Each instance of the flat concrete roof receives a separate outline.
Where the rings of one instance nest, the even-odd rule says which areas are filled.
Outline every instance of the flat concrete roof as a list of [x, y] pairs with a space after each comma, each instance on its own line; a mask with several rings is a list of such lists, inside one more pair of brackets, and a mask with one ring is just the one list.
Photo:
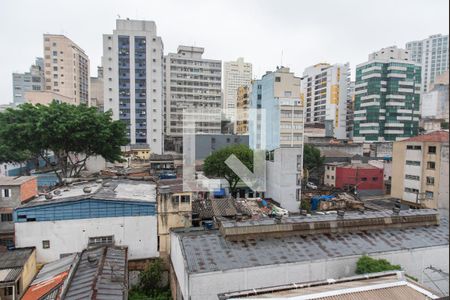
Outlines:
[[191, 274], [230, 270], [291, 263], [303, 263], [324, 259], [330, 259], [357, 255], [372, 254], [393, 251], [408, 250], [438, 246], [449, 246], [449, 226], [448, 219], [442, 217], [439, 226], [422, 227], [401, 229], [393, 228], [387, 228], [382, 230], [362, 231], [351, 233], [343, 233], [304, 235], [298, 234], [276, 237], [244, 237], [238, 240], [228, 240], [217, 230], [201, 230], [177, 229], [173, 231], [179, 238], [187, 272]]
[[34, 176], [0, 176], [0, 186], [7, 186], [5, 185], [11, 186], [16, 185], [20, 185], [26, 182], [37, 178]]
[[[82, 182], [57, 188], [50, 193], [52, 197], [51, 199], [47, 199], [44, 195], [42, 195], [24, 205], [26, 207], [40, 205], [51, 203], [72, 201], [86, 199], [111, 200], [146, 201], [144, 202], [156, 202], [156, 186], [153, 182], [124, 179], [114, 179], [100, 182], [92, 181], [86, 182]], [[90, 192], [88, 193], [84, 192], [84, 188], [89, 188]]]

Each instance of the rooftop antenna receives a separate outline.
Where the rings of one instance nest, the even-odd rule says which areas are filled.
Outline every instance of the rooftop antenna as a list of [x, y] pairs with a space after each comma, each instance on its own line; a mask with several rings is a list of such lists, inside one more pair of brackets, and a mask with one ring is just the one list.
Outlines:
[[279, 66], [283, 67], [283, 48], [281, 51], [281, 65]]

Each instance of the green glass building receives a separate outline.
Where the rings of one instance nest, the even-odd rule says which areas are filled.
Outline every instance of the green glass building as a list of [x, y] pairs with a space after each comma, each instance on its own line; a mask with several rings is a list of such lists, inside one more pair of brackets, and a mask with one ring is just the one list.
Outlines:
[[410, 60], [408, 51], [394, 47], [389, 47], [369, 55], [369, 61], [356, 67], [355, 99], [354, 106], [354, 123], [353, 136], [355, 141], [366, 142], [375, 142], [394, 141], [418, 135], [420, 111], [421, 65]]

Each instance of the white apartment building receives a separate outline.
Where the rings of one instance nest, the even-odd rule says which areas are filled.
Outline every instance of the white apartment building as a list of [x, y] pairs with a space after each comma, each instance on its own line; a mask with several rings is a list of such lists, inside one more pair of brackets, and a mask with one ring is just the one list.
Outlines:
[[248, 86], [251, 84], [252, 74], [252, 64], [244, 62], [244, 58], [239, 58], [235, 61], [224, 62], [223, 79], [224, 77], [223, 96], [223, 108], [225, 111], [226, 118], [234, 122], [236, 117], [237, 101], [237, 92], [239, 87], [244, 86]]
[[312, 125], [325, 123], [326, 131], [329, 135], [339, 139], [347, 139], [347, 97], [350, 80], [350, 69], [349, 64], [338, 64], [332, 65], [325, 63], [319, 63], [306, 69], [303, 74], [301, 88], [301, 93], [305, 103], [305, 124]]
[[222, 101], [221, 84], [222, 64], [220, 60], [216, 60], [201, 58], [205, 48], [188, 46], [179, 46], [176, 53], [169, 53], [165, 58], [165, 99], [166, 103], [165, 112], [165, 125], [166, 135], [175, 140], [179, 141], [183, 133], [183, 110], [186, 114], [186, 118], [195, 121], [196, 133], [201, 133], [212, 134], [221, 132], [221, 113]]
[[422, 65], [422, 92], [426, 92], [430, 90], [431, 86], [434, 82], [436, 77], [449, 69], [449, 42], [448, 35], [436, 34], [437, 35], [432, 35], [423, 40], [413, 41], [406, 43], [406, 49], [410, 51], [412, 60]]
[[114, 120], [121, 120], [127, 124], [127, 133], [130, 144], [148, 144], [153, 153], [162, 154], [164, 148], [163, 129], [163, 45], [161, 37], [157, 36], [156, 24], [152, 21], [130, 20], [124, 20], [118, 19], [116, 23], [116, 28], [112, 34], [104, 34], [103, 39], [103, 54], [102, 58], [104, 93], [104, 111], [112, 110]]
[[89, 59], [84, 50], [64, 35], [44, 34], [44, 51], [45, 91], [54, 92], [73, 99], [72, 105], [84, 104], [89, 105]]

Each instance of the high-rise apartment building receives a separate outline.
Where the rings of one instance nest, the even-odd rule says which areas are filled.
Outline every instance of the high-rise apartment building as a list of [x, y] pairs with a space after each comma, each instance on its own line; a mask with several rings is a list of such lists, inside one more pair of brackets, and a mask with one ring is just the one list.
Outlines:
[[44, 34], [44, 53], [45, 89], [73, 99], [73, 104], [84, 104], [89, 105], [89, 59], [84, 50], [64, 35]]
[[347, 107], [347, 98], [348, 88], [350, 81], [350, 69], [348, 64], [338, 64], [332, 65], [325, 63], [320, 63], [306, 69], [303, 74], [301, 88], [301, 93], [305, 103], [305, 124], [309, 125], [322, 124], [330, 126], [332, 136], [338, 139], [347, 139], [346, 127]]
[[369, 55], [369, 61], [356, 66], [356, 72], [354, 114], [354, 141], [376, 142], [401, 140], [418, 134], [420, 110], [421, 65], [410, 60], [408, 51], [394, 47], [388, 47]]
[[250, 103], [251, 108], [249, 121], [250, 145], [251, 149], [259, 149], [272, 150], [281, 147], [302, 147], [303, 143], [304, 119], [304, 111], [303, 104], [300, 98], [300, 89], [301, 79], [297, 77], [287, 67], [280, 67], [274, 72], [267, 72], [261, 79], [253, 81]]
[[432, 35], [423, 40], [411, 41], [406, 44], [406, 49], [410, 52], [412, 61], [419, 63], [422, 67], [422, 92], [426, 92], [430, 90], [431, 86], [434, 82], [436, 77], [449, 69], [449, 40], [447, 35], [435, 34], [437, 35]]
[[353, 116], [354, 109], [355, 91], [355, 82], [351, 81], [348, 86], [347, 89], [347, 107], [346, 116], [347, 138], [352, 140], [353, 136], [353, 121], [354, 123]]
[[290, 72], [289, 68], [281, 67], [274, 72], [267, 72], [261, 79], [253, 81], [250, 101], [249, 124], [249, 139], [251, 148], [257, 150], [269, 150], [269, 155], [266, 165], [266, 189], [265, 196], [279, 202], [283, 207], [291, 212], [299, 212], [301, 193], [301, 186], [303, 159], [304, 114], [303, 103], [300, 96], [301, 79]]
[[237, 91], [239, 87], [244, 86], [249, 86], [251, 82], [252, 78], [252, 64], [244, 62], [244, 58], [239, 58], [235, 61], [225, 62], [224, 65], [223, 76], [224, 80], [223, 91], [223, 108], [225, 111], [226, 116], [229, 120], [234, 121], [236, 116], [237, 96]]
[[153, 153], [162, 154], [164, 148], [163, 129], [163, 45], [161, 37], [157, 36], [156, 25], [154, 21], [128, 20], [118, 19], [116, 23], [116, 28], [112, 34], [104, 34], [103, 39], [103, 54], [102, 58], [104, 93], [104, 111], [112, 110], [114, 119], [124, 121], [127, 125], [127, 134], [130, 144], [148, 144]]
[[213, 134], [221, 132], [221, 109], [222, 105], [221, 78], [222, 69], [220, 60], [207, 59], [203, 58], [204, 48], [188, 46], [179, 46], [176, 53], [169, 53], [165, 58], [165, 95], [166, 105], [165, 109], [166, 125], [166, 135], [171, 138], [179, 140], [183, 133], [183, 111], [185, 114], [185, 118], [190, 119], [195, 123], [196, 133], [204, 133]]
[[97, 77], [90, 77], [90, 105], [96, 107], [101, 111], [105, 110], [104, 109], [104, 99], [103, 95], [104, 91], [103, 74], [103, 68], [98, 66], [97, 71]]
[[21, 73], [12, 73], [13, 81], [13, 101], [14, 105], [19, 105], [26, 102], [25, 93], [31, 91], [41, 91], [45, 89], [44, 85], [45, 81], [44, 76], [44, 62], [43, 58], [37, 57], [35, 63], [35, 64], [31, 66], [29, 72]]
[[248, 125], [250, 101], [249, 102], [251, 91], [251, 86], [246, 85], [240, 86], [237, 90], [236, 116], [236, 119], [234, 125], [234, 129], [236, 134], [248, 134]]

